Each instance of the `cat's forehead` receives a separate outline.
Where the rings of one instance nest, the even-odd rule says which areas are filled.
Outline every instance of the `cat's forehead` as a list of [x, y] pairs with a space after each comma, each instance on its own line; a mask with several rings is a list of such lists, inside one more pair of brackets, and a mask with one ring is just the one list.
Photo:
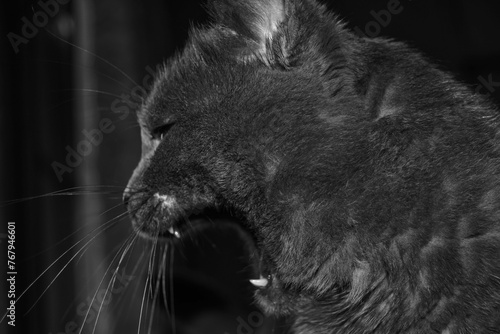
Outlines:
[[244, 78], [248, 76], [248, 70], [245, 65], [238, 61], [237, 56], [232, 56], [223, 51], [224, 47], [228, 42], [223, 38], [227, 37], [225, 33], [218, 34], [210, 32], [196, 33], [191, 38], [182, 53], [175, 56], [168, 60], [163, 68], [158, 74], [152, 89], [138, 113], [139, 122], [143, 125], [147, 126], [175, 118], [180, 118], [195, 114], [199, 115], [212, 112], [217, 108], [211, 108], [217, 105], [231, 92], [236, 88], [246, 86]]
[[140, 124], [148, 127], [152, 124], [167, 120], [188, 110], [189, 101], [188, 96], [189, 87], [195, 76], [189, 72], [195, 71], [193, 60], [183, 55], [174, 57], [168, 60], [162, 70], [157, 73], [154, 85], [137, 113]]

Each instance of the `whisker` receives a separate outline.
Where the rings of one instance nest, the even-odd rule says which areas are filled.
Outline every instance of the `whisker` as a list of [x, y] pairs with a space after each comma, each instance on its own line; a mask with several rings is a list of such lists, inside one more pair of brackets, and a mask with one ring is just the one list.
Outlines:
[[80, 88], [76, 88], [72, 89], [61, 89], [57, 91], [62, 92], [68, 91], [71, 92], [76, 92], [74, 91], [80, 92], [95, 93], [107, 96], [109, 96], [122, 100], [123, 98], [119, 95], [112, 93], [104, 91], [94, 89]]
[[147, 286], [151, 276], [147, 275], [142, 298], [141, 306], [140, 310], [138, 326], [137, 330], [137, 334], [140, 334], [140, 330], [141, 326], [143, 313], [145, 301], [145, 299], [147, 291]]
[[153, 316], [155, 311], [157, 298], [159, 294], [160, 289], [160, 285], [162, 277], [162, 273], [164, 273], [166, 252], [167, 248], [167, 245], [164, 245], [163, 250], [164, 248], [163, 253], [162, 260], [160, 264], [160, 268], [158, 268], [158, 272], [157, 274], [155, 290], [153, 298], [153, 303], [150, 320], [148, 328], [148, 333], [151, 333], [152, 326], [153, 320]]
[[[105, 300], [111, 286], [113, 288], [120, 265], [131, 247], [137, 239], [138, 235], [131, 234], [123, 243], [121, 249], [127, 242], [127, 245], [121, 255], [118, 263], [109, 281], [104, 295], [103, 300]], [[97, 288], [86, 314], [85, 318], [82, 323], [82, 326], [79, 333], [80, 334], [83, 329], [86, 318], [87, 319], [88, 315], [98, 293], [103, 281], [109, 270], [113, 264], [114, 260], [119, 256], [119, 251], [111, 261], [109, 266], [104, 274], [102, 279]], [[94, 334], [97, 327], [98, 322], [101, 311], [104, 303], [101, 301], [92, 332]]]
[[[143, 250], [132, 271], [132, 276], [135, 276], [140, 265], [144, 265], [144, 262], [142, 261], [146, 253], [144, 250]], [[136, 284], [134, 289], [132, 293], [132, 299], [135, 300], [135, 296], [136, 296], [138, 292], [139, 284]], [[122, 313], [123, 309], [125, 306], [125, 304], [122, 304], [119, 309], [118, 312], [118, 313]], [[114, 328], [119, 325], [116, 322], [114, 325]], [[135, 244], [131, 247], [135, 247], [136, 243], [133, 243]], [[114, 333], [114, 331], [110, 331], [113, 333]]]
[[[156, 256], [156, 252], [158, 239], [156, 237], [152, 248], [152, 252], [150, 257], [148, 275], [150, 275], [152, 278], [153, 273], [153, 269], [154, 265], [153, 260], [154, 260]], [[149, 292], [152, 297], [153, 293], [152, 280], [150, 280], [149, 291]]]
[[171, 318], [173, 333], [174, 334], [176, 333], [175, 318], [174, 296], [174, 288], [173, 273], [174, 253], [174, 248], [172, 248], [170, 252], [170, 263], [169, 263], [171, 267], [170, 274], [170, 289], [171, 309]]
[[66, 65], [72, 67], [76, 67], [81, 68], [92, 71], [95, 73], [112, 81], [117, 85], [121, 86], [124, 89], [130, 89], [120, 80], [118, 80], [111, 76], [110, 76], [103, 72], [99, 71], [93, 66], [88, 66], [90, 65], [72, 63], [60, 61], [41, 59], [35, 59], [34, 61], [57, 64], [60, 65]]
[[[162, 261], [165, 265], [163, 266], [162, 275], [162, 284], [163, 298], [163, 302], [165, 306], [167, 313], [168, 317], [171, 318], [170, 306], [169, 305], [167, 299], [166, 278], [167, 280], [166, 274], [167, 262], [167, 248], [166, 246], [163, 255]], [[172, 269], [174, 268], [169, 268]]]
[[[149, 286], [149, 295], [153, 297], [153, 285], [152, 287], [153, 280], [153, 276], [154, 264], [153, 262], [156, 257], [156, 251], [158, 242], [158, 238], [155, 238], [153, 245], [152, 250], [150, 257], [148, 275], [150, 278], [148, 288]], [[145, 315], [146, 315], [149, 308], [149, 304], [147, 304], [146, 307]], [[151, 313], [151, 317], [155, 316], [153, 315], [155, 314]]]
[[[116, 222], [117, 224], [120, 220], [121, 221], [128, 216], [128, 212], [124, 212], [118, 215], [113, 218], [112, 219], [112, 220], [116, 220], [115, 224]], [[77, 263], [82, 259], [84, 254], [87, 251], [85, 250], [84, 252], [80, 253], [80, 255], [77, 261], [75, 262]], [[105, 212], [103, 213], [101, 213], [98, 217], [102, 216]], [[88, 248], [91, 246], [90, 244], [85, 247]], [[106, 255], [105, 259], [109, 258]], [[109, 211], [108, 209], [107, 211]]]
[[137, 122], [134, 122], [134, 124], [130, 124], [129, 126], [124, 128], [123, 130], [125, 131], [137, 128], [141, 127], [140, 126]]
[[[138, 333], [140, 333], [142, 323], [142, 319], [144, 312], [146, 312], [148, 307], [146, 304], [146, 311], [145, 308], [145, 301], [146, 295], [148, 291], [152, 291], [151, 283], [152, 277], [152, 260], [155, 253], [156, 246], [159, 239], [156, 237], [152, 246], [149, 258], [148, 271], [146, 277], [146, 281], [144, 286], [144, 290], [141, 305], [138, 327]], [[148, 221], [153, 218], [153, 212], [156, 210], [151, 210], [146, 218], [142, 224], [143, 225], [147, 224]], [[159, 204], [154, 208], [156, 209]]]
[[[118, 257], [120, 251], [129, 240], [128, 237], [121, 245], [120, 249], [115, 255], [108, 266], [96, 289], [96, 290], [90, 302], [86, 313], [79, 331], [78, 334], [81, 334], [85, 325], [86, 321], [95, 301], [95, 299], [104, 280], [110, 269], [113, 265], [114, 260]], [[110, 284], [115, 280], [119, 267], [114, 270], [107, 287], [103, 300], [104, 301], [108, 293]], [[93, 329], [92, 333], [94, 333], [97, 325], [102, 308], [103, 304], [101, 300], [96, 318]], [[130, 244], [126, 245], [129, 246]]]
[[[31, 256], [26, 258], [26, 260], [28, 260], [36, 257], [56, 247], [73, 236], [77, 234], [88, 225], [91, 223], [86, 223], [78, 228], [73, 232], [49, 247]], [[101, 213], [98, 217], [100, 217], [109, 212], [117, 208], [122, 207], [122, 204], [118, 204]], [[120, 219], [126, 216], [126, 211], [115, 218]]]
[[[120, 244], [114, 246], [112, 250], [105, 256], [104, 256], [103, 260], [96, 268], [95, 272], [89, 276], [89, 280], [93, 278], [97, 275], [102, 272], [101, 269], [103, 268], [101, 268], [108, 259], [115, 255], [123, 246]], [[67, 315], [71, 310], [71, 309], [76, 301], [76, 299], [82, 299], [80, 294], [79, 293], [75, 300], [68, 307], [66, 311], [62, 317], [60, 318], [65, 319]], [[131, 233], [132, 236], [135, 233]]]
[[91, 195], [92, 194], [100, 195], [113, 194], [117, 194], [119, 191], [103, 191], [98, 188], [117, 188], [123, 191], [124, 187], [116, 186], [81, 186], [79, 187], [74, 187], [58, 190], [44, 194], [5, 201], [0, 207], [5, 207], [9, 205], [30, 201], [37, 199], [48, 197], [63, 196]]
[[[156, 255], [156, 250], [158, 239], [159, 238], [155, 238], [152, 249], [152, 253], [150, 257], [148, 272], [148, 275], [152, 276], [153, 272], [153, 265], [154, 267], [153, 260], [155, 259]], [[160, 203], [157, 203], [154, 208], [155, 209], [150, 211], [151, 215], [157, 210], [160, 205]], [[149, 288], [150, 292], [150, 295], [152, 295], [152, 289], [153, 291], [152, 285], [152, 281], [151, 279]], [[146, 221], [150, 219], [145, 220]]]
[[136, 86], [141, 86], [136, 82], [124, 71], [118, 67], [107, 60], [90, 51], [85, 49], [70, 42], [65, 40], [46, 29], [47, 33], [51, 35], [62, 42], [74, 47], [79, 50], [93, 56], [107, 64], [116, 70]]
[[[36, 304], [61, 273], [82, 250], [98, 236], [102, 234], [106, 230], [114, 226], [118, 221], [119, 217], [123, 217], [123, 215], [120, 215], [89, 232], [87, 236], [78, 241], [73, 245], [65, 251], [55, 260], [31, 283], [28, 286], [18, 297], [16, 300], [16, 303], [27, 293], [36, 282], [40, 280], [43, 275], [48, 271], [62, 258], [81, 243], [89, 236], [94, 232], [98, 231], [96, 235], [95, 235], [82, 246], [71, 258], [52, 281], [47, 288], [43, 291], [41, 296], [36, 300], [34, 305], [26, 312], [26, 314], [30, 312]], [[0, 320], [0, 324], [6, 318], [7, 313], [5, 313]]]
[[[34, 303], [28, 310], [25, 314], [28, 314], [36, 305], [52, 285], [55, 281], [73, 260], [83, 252], [83, 254], [86, 250], [88, 245], [92, 242], [106, 230], [112, 227], [118, 223], [118, 217], [124, 217], [121, 215], [105, 223], [101, 226], [95, 229], [89, 233], [89, 235], [98, 229], [102, 227], [102, 229], [82, 246], [67, 262], [63, 267], [56, 275], [44, 290]], [[16, 303], [32, 285], [41, 278], [41, 276], [53, 266], [60, 258], [66, 254], [78, 244], [84, 240], [83, 238], [71, 247], [60, 256], [46, 269], [35, 279], [17, 299]], [[3, 317], [0, 321], [3, 320]]]

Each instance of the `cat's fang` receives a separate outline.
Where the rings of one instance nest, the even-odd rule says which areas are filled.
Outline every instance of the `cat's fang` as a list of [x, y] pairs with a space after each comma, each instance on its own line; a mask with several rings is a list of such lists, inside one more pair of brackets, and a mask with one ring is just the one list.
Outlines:
[[265, 278], [261, 276], [259, 279], [252, 279], [251, 278], [250, 283], [257, 287], [261, 287], [259, 288], [266, 287], [268, 284], [268, 279]]
[[172, 227], [171, 226], [168, 230], [169, 233], [179, 239], [181, 238], [181, 236], [179, 232], [177, 231]]

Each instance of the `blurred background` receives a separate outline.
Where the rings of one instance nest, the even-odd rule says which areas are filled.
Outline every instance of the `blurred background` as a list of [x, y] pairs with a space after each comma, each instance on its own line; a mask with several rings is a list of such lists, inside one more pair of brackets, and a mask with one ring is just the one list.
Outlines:
[[[134, 0], [19, 0], [2, 3], [0, 13], [0, 146], [0, 255], [0, 310], [5, 310], [8, 302], [6, 279], [7, 222], [16, 222], [16, 296], [26, 290], [16, 305], [16, 327], [7, 326], [5, 318], [0, 325], [0, 333], [102, 333], [236, 333], [278, 333], [286, 331], [287, 319], [265, 319], [252, 303], [252, 288], [247, 280], [252, 276], [245, 247], [234, 231], [220, 228], [207, 229], [199, 239], [185, 241], [183, 247], [167, 253], [143, 240], [131, 241], [132, 231], [121, 202], [121, 193], [140, 156], [140, 136], [135, 120], [135, 109], [151, 82], [152, 74], [163, 60], [183, 47], [190, 27], [209, 23], [202, 1]], [[500, 102], [500, 6], [496, 0], [400, 0], [401, 11], [388, 17], [382, 14], [394, 0], [333, 0], [323, 2], [347, 21], [352, 29], [369, 36], [386, 36], [405, 41], [421, 50], [476, 91]], [[154, 302], [159, 262], [166, 263], [166, 294]], [[148, 271], [152, 273], [153, 280], [146, 279]], [[60, 191], [73, 194], [59, 196]]]

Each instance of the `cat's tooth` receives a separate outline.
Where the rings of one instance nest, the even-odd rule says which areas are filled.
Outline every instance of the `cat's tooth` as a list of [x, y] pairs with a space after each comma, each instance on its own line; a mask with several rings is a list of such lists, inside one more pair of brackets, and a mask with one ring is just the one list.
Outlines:
[[168, 227], [168, 231], [171, 235], [175, 236], [175, 237], [180, 239], [181, 236], [179, 232], [177, 231], [172, 227], [170, 227], [169, 229]]
[[261, 276], [260, 277], [259, 279], [252, 279], [251, 278], [250, 283], [257, 287], [266, 287], [268, 284], [268, 280], [265, 278]]

